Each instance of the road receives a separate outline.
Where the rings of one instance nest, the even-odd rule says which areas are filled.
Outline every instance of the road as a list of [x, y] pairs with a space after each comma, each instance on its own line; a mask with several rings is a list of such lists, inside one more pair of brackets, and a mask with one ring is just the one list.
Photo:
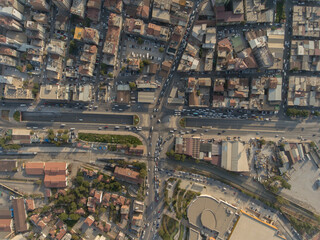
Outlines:
[[126, 114], [120, 115], [109, 114], [87, 113], [71, 113], [49, 112], [29, 112], [25, 111], [21, 113], [22, 115], [22, 121], [36, 122], [40, 121], [41, 122], [74, 122], [93, 123], [116, 124], [122, 124], [133, 125], [133, 115], [124, 115]]

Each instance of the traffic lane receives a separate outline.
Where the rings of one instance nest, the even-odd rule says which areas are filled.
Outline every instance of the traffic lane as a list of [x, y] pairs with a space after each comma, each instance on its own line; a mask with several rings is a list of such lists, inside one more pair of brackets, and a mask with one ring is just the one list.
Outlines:
[[268, 129], [273, 128], [271, 129], [278, 128], [293, 129], [297, 128], [297, 124], [302, 126], [306, 124], [300, 124], [299, 122], [293, 121], [255, 121], [251, 120], [235, 119], [222, 119], [202, 118], [190, 117], [186, 117], [186, 126], [189, 127], [199, 127], [206, 126], [235, 129], [240, 129], [244, 127], [253, 128], [264, 128]]
[[26, 112], [21, 112], [22, 121], [45, 122], [74, 122], [93, 123], [116, 124], [120, 124], [133, 125], [133, 115], [119, 115], [101, 114], [79, 113], [71, 113], [49, 112], [28, 112], [24, 111]]

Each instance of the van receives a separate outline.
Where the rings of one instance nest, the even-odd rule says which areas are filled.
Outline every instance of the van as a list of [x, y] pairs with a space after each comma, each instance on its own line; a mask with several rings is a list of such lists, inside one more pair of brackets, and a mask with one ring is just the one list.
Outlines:
[[23, 107], [26, 107], [26, 104], [22, 104], [19, 106]]
[[61, 124], [60, 127], [65, 127], [67, 125], [65, 124]]
[[70, 131], [74, 131], [76, 129], [74, 128], [70, 128]]
[[120, 127], [119, 126], [115, 126], [115, 129], [119, 129]]

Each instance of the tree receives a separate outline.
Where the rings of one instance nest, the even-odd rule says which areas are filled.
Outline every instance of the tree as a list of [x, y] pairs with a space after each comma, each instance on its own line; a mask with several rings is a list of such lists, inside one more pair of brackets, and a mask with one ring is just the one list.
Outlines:
[[67, 220], [68, 218], [68, 214], [64, 213], [61, 213], [59, 216], [59, 218], [63, 221]]
[[130, 81], [129, 86], [131, 90], [136, 89], [136, 83], [135, 82], [131, 82]]
[[75, 40], [71, 40], [69, 44], [69, 53], [74, 55], [75, 54], [77, 53], [77, 46]]
[[40, 88], [39, 84], [38, 83], [34, 83], [33, 86], [32, 92], [34, 96], [35, 98], [39, 92]]
[[138, 44], [141, 45], [145, 42], [144, 41], [140, 36], [137, 41]]
[[311, 148], [315, 148], [316, 146], [316, 144], [312, 141], [311, 143], [310, 141], [310, 146]]
[[196, 92], [197, 96], [200, 96], [200, 90], [197, 90]]
[[29, 71], [33, 70], [33, 66], [29, 63], [28, 62], [27, 66], [26, 66], [28, 71]]
[[147, 175], [147, 171], [145, 169], [141, 169], [139, 173], [139, 175], [141, 178], [145, 178]]
[[78, 221], [80, 219], [80, 215], [78, 214], [70, 214], [69, 217], [71, 220]]
[[76, 211], [77, 207], [77, 204], [74, 202], [72, 202], [69, 207], [70, 212], [72, 212], [72, 213]]
[[163, 53], [165, 49], [162, 47], [160, 47], [159, 50], [160, 53]]
[[42, 180], [40, 179], [36, 181], [35, 184], [39, 185], [39, 187], [42, 183]]
[[113, 78], [114, 77], [113, 73], [108, 73], [108, 77]]
[[82, 185], [83, 181], [84, 181], [84, 177], [82, 176], [77, 176], [75, 180], [78, 185]]
[[199, 164], [197, 163], [200, 163], [200, 160], [198, 159], [196, 159], [195, 162], [195, 163]]

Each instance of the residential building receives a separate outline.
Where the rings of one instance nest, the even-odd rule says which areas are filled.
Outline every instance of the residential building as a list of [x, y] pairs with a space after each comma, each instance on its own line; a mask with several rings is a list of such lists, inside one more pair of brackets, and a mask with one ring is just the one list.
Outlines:
[[58, 8], [62, 10], [69, 11], [71, 7], [71, 0], [53, 0], [53, 2]]
[[122, 13], [123, 5], [123, 4], [122, 0], [105, 0], [103, 6], [104, 7], [108, 10], [119, 14]]
[[152, 20], [158, 21], [164, 23], [170, 23], [170, 14], [171, 0], [155, 0], [153, 3], [152, 16]]
[[24, 19], [24, 17], [22, 13], [17, 10], [13, 7], [6, 7], [0, 6], [0, 15], [3, 16], [4, 16], [15, 19], [17, 21], [23, 21]]
[[320, 36], [319, 22], [320, 16], [319, 14], [320, 8], [319, 6], [299, 6], [295, 5], [294, 7], [293, 5], [292, 24], [292, 35], [294, 36], [311, 37], [319, 38]]
[[[244, 14], [240, 12], [236, 12], [228, 10], [227, 11], [224, 5], [221, 6], [214, 6], [215, 11], [216, 21], [218, 25], [235, 24], [240, 23], [244, 21]], [[239, 3], [238, 6], [240, 9], [242, 2], [241, 0], [240, 2], [237, 0], [233, 2], [235, 2]], [[243, 9], [243, 6], [242, 7]]]
[[[245, 2], [245, 20], [250, 23], [263, 23], [267, 22], [269, 23], [273, 23], [274, 15], [274, 11], [273, 6], [266, 1], [264, 0], [244, 0]], [[243, 12], [243, 8], [242, 6], [242, 10]]]
[[10, 18], [6, 16], [0, 16], [0, 25], [4, 28], [10, 30], [17, 31], [21, 31], [19, 32], [23, 31], [23, 27], [19, 22], [14, 19]]
[[12, 7], [21, 13], [24, 13], [24, 6], [17, 0], [1, 0], [0, 2], [0, 6], [5, 7]]
[[80, 56], [80, 60], [82, 63], [83, 64], [79, 66], [79, 71], [78, 71], [80, 75], [91, 77], [93, 76], [93, 72], [95, 67], [97, 53], [98, 49], [97, 47], [98, 46], [85, 44], [83, 48], [83, 51]]
[[27, 211], [31, 211], [35, 210], [35, 204], [33, 199], [26, 199], [26, 201]]
[[290, 76], [289, 78], [288, 91], [288, 97], [287, 102], [288, 106], [314, 107], [320, 107], [320, 78], [315, 76]]
[[199, 53], [200, 47], [188, 43], [183, 54], [178, 67], [178, 71], [185, 71], [183, 72], [190, 71], [199, 71], [200, 69], [200, 67], [199, 62], [200, 64]]
[[28, 230], [28, 224], [26, 211], [25, 207], [24, 200], [23, 198], [16, 198], [12, 200], [12, 205], [14, 214], [15, 230], [16, 233], [20, 233], [27, 232]]
[[23, 79], [17, 78], [18, 77], [4, 76], [0, 76], [0, 97], [6, 99], [33, 99], [33, 97], [32, 90], [28, 89], [23, 86]]
[[19, 57], [19, 55], [17, 51], [11, 48], [6, 47], [2, 47], [1, 45], [0, 50], [0, 54], [3, 55], [4, 55], [17, 58]]
[[88, 0], [87, 4], [87, 8], [86, 13], [88, 18], [91, 20], [96, 23], [100, 20], [101, 8], [102, 0]]
[[71, 96], [70, 97], [69, 87], [64, 85], [56, 85], [50, 84], [52, 85], [46, 84], [48, 85], [41, 85], [40, 90], [40, 99], [53, 100], [62, 100], [66, 101], [70, 100]]
[[188, 80], [188, 84], [186, 92], [189, 93], [189, 106], [192, 107], [208, 107], [210, 103], [210, 99], [211, 79], [209, 78], [199, 78], [197, 79], [189, 76]]
[[151, 23], [149, 23], [146, 27], [145, 34], [146, 32], [145, 36], [151, 38], [161, 41], [167, 42], [169, 38], [169, 35], [170, 31], [168, 27], [165, 27]]
[[97, 29], [91, 28], [87, 28], [76, 27], [75, 30], [74, 39], [79, 40], [85, 42], [89, 44], [93, 44], [98, 45], [99, 43], [99, 33]]
[[0, 56], [0, 66], [1, 64], [3, 65], [11, 67], [16, 67], [17, 65], [17, 60], [9, 56], [1, 55]]
[[222, 141], [222, 146], [221, 163], [221, 167], [229, 171], [240, 172], [248, 172], [249, 168], [246, 150], [243, 143], [240, 141]]
[[118, 56], [118, 49], [121, 31], [122, 29], [122, 23], [123, 21], [121, 15], [116, 15], [118, 14], [111, 13], [109, 17], [108, 26], [108, 31], [107, 31], [104, 45], [103, 50], [104, 55], [103, 62], [104, 63], [110, 66], [115, 66], [117, 62]]
[[139, 173], [135, 171], [131, 170], [128, 168], [126, 168], [116, 167], [114, 171], [114, 176], [120, 180], [125, 181], [131, 183], [137, 184], [141, 184], [143, 181], [143, 179], [139, 177]]
[[70, 10], [71, 14], [77, 15], [78, 16], [83, 19], [85, 16], [85, 12], [86, 4], [87, 0], [73, 0], [73, 2]]
[[135, 34], [143, 36], [145, 33], [145, 25], [143, 21], [144, 20], [131, 18], [126, 18], [125, 20], [124, 27], [124, 31], [129, 34]]
[[62, 40], [54, 39], [50, 39], [50, 41], [47, 45], [46, 48], [46, 52], [50, 54], [58, 55], [64, 57], [66, 52], [66, 42]]
[[50, 8], [50, 7], [46, 0], [28, 0], [28, 2], [32, 7], [35, 10], [46, 12], [49, 12]]
[[292, 40], [291, 42], [290, 63], [290, 69], [294, 71], [300, 70], [305, 71], [320, 71], [320, 45], [319, 41], [315, 40]]

